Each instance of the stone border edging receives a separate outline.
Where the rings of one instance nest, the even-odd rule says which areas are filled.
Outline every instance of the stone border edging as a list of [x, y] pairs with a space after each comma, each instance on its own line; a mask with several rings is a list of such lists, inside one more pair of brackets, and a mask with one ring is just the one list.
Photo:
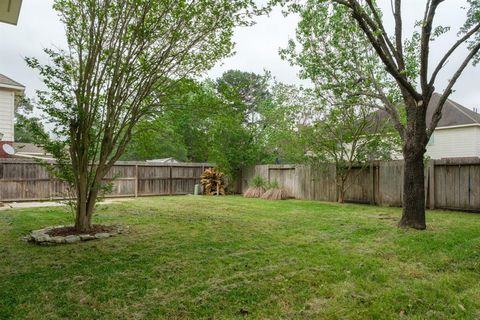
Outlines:
[[103, 239], [125, 233], [128, 231], [128, 226], [110, 226], [114, 229], [109, 232], [105, 232], [97, 233], [93, 235], [87, 234], [74, 235], [60, 236], [51, 236], [47, 233], [54, 229], [67, 227], [71, 227], [71, 225], [68, 226], [64, 225], [57, 226], [53, 226], [31, 231], [28, 235], [23, 238], [23, 240], [37, 244], [42, 245], [67, 244], [74, 243], [82, 241], [86, 241], [99, 239]]

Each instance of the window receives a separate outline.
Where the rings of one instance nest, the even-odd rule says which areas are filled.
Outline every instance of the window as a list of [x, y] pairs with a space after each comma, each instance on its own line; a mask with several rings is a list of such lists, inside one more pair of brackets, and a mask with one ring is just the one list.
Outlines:
[[427, 146], [434, 146], [435, 144], [435, 132], [433, 133], [432, 134], [428, 143]]

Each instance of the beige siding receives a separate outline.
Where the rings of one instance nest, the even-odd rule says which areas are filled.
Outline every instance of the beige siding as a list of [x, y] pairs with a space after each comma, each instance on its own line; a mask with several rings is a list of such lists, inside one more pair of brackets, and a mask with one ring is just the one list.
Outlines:
[[427, 147], [427, 155], [433, 159], [437, 159], [453, 157], [480, 157], [480, 127], [472, 126], [470, 127], [465, 127], [442, 129], [435, 130], [433, 140], [432, 139]]
[[14, 141], [14, 91], [0, 90], [0, 132], [4, 134], [3, 141]]

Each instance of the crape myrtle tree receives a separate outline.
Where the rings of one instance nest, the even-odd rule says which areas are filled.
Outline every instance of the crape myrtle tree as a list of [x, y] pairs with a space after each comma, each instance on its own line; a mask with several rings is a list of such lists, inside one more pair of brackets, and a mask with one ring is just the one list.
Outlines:
[[252, 15], [258, 13], [252, 0], [55, 0], [54, 6], [66, 28], [67, 50], [55, 49], [44, 50], [50, 59], [50, 64], [41, 64], [36, 58], [26, 58], [27, 64], [38, 70], [48, 90], [38, 92], [38, 102], [54, 129], [55, 141], [45, 141], [49, 138], [44, 134], [44, 147], [56, 157], [57, 163], [54, 172], [75, 191], [75, 226], [78, 231], [85, 232], [91, 230], [94, 207], [103, 187], [102, 179], [121, 156], [130, 140], [136, 123], [145, 116], [161, 109], [163, 96], [168, 95], [172, 84], [186, 76], [195, 76], [212, 67], [218, 60], [231, 54], [233, 46], [232, 37], [233, 30], [237, 25], [250, 25]]
[[340, 104], [319, 110], [318, 121], [304, 128], [302, 132], [303, 141], [308, 149], [308, 157], [311, 163], [321, 169], [327, 164], [333, 163], [335, 170], [336, 193], [338, 202], [343, 203], [345, 199], [345, 194], [355, 180], [368, 166], [370, 160], [384, 160], [391, 159], [391, 154], [395, 151], [396, 139], [384, 139], [391, 130], [387, 122], [372, 117], [372, 109], [368, 106], [356, 104], [352, 105]]
[[[405, 124], [398, 117], [398, 108], [388, 108], [387, 111], [403, 140], [403, 156], [405, 161], [403, 211], [400, 226], [418, 229], [425, 229], [424, 157], [426, 146], [442, 115], [442, 108], [452, 92], [457, 81], [468, 66], [480, 62], [480, 0], [465, 0], [466, 14], [465, 23], [458, 33], [456, 41], [448, 48], [444, 49], [443, 56], [437, 61], [431, 61], [431, 43], [451, 29], [438, 24], [435, 18], [438, 10], [445, 0], [426, 0], [423, 19], [417, 23], [416, 30], [411, 37], [406, 37], [402, 12], [402, 0], [391, 0], [391, 11], [393, 15], [393, 31], [389, 33], [383, 19], [384, 14], [377, 6], [376, 0], [332, 0], [316, 1], [312, 0], [305, 3], [328, 7], [335, 5], [343, 6], [356, 23], [386, 70], [394, 80], [400, 94], [406, 118]], [[443, 90], [438, 89], [438, 77], [454, 54], [458, 54], [462, 48], [466, 52], [450, 76]], [[431, 106], [434, 110], [433, 117], [428, 124], [426, 120], [426, 111], [434, 91], [441, 91], [441, 97], [435, 105]], [[407, 49], [413, 46], [417, 49], [418, 55], [414, 62], [409, 60]], [[416, 76], [412, 77], [410, 66], [418, 65]], [[332, 16], [331, 23], [335, 24], [338, 17]], [[294, 3], [294, 8], [305, 5]], [[311, 42], [317, 41], [313, 36]], [[404, 39], [409, 38], [410, 43]], [[284, 3], [289, 1], [279, 1]]]

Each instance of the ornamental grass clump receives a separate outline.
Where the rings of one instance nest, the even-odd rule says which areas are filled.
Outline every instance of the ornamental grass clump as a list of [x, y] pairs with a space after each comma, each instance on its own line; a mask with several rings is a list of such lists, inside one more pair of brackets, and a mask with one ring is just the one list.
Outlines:
[[259, 175], [255, 175], [249, 184], [249, 188], [245, 191], [244, 196], [244, 197], [251, 198], [260, 198], [265, 193], [266, 189], [265, 190], [266, 183], [265, 179], [261, 176]]
[[289, 198], [289, 196], [286, 190], [280, 187], [278, 181], [274, 181], [269, 184], [268, 189], [261, 197], [262, 199], [273, 200], [285, 200]]

